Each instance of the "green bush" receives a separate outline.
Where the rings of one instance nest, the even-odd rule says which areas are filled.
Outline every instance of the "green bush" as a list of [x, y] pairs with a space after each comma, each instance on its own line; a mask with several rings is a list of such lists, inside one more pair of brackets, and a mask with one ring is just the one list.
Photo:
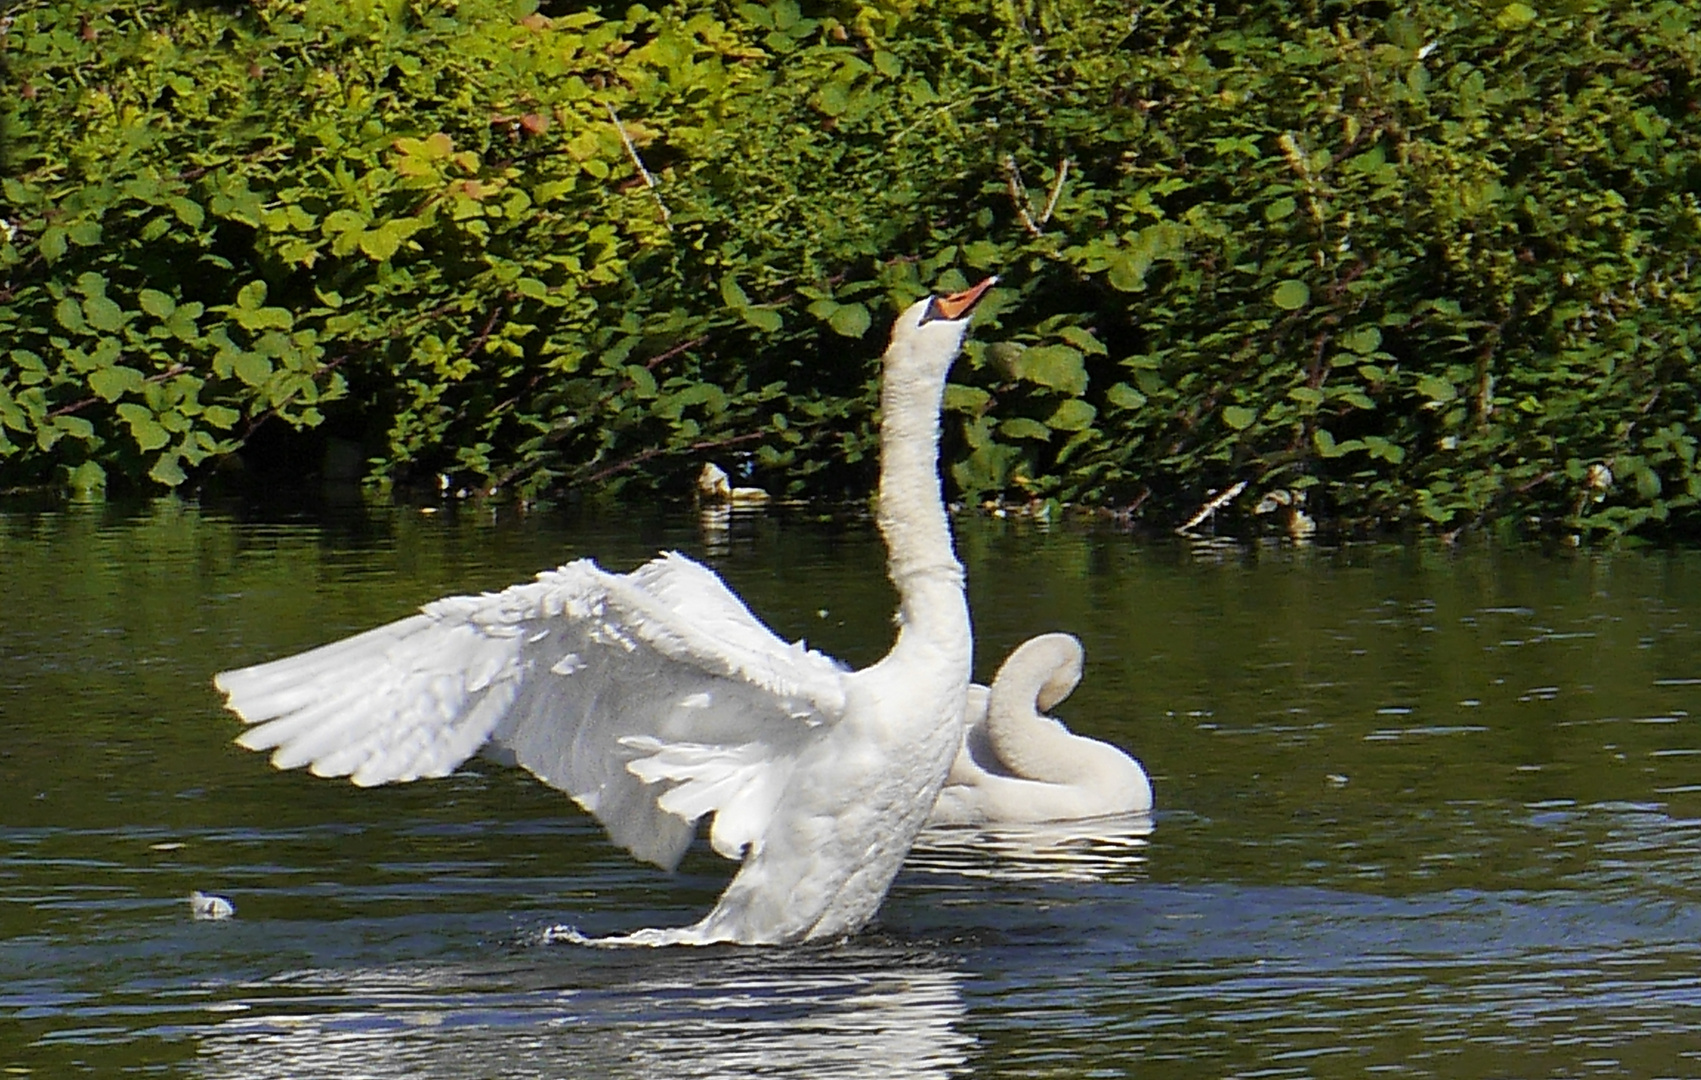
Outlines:
[[948, 397], [948, 472], [960, 493], [1121, 506], [1174, 525], [1216, 488], [1248, 483], [1232, 514], [1275, 496], [1339, 521], [1460, 529], [1491, 521], [1612, 530], [1694, 527], [1696, 498], [1693, 262], [1701, 248], [1701, 19], [1685, 3], [1289, 2], [1016, 3], [691, 4], [598, 11], [489, 0], [258, 0], [246, 6], [25, 0], [8, 13], [0, 303], [0, 483], [191, 485], [262, 426], [330, 431], [362, 445], [372, 478], [529, 494], [682, 482], [704, 458], [746, 462], [771, 489], [802, 495], [866, 490], [872, 463], [873, 360], [893, 310], [926, 289], [1004, 275]]

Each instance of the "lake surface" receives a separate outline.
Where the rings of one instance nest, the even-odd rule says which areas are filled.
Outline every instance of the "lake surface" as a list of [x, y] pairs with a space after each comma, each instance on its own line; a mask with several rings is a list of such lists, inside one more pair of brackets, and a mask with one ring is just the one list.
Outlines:
[[[582, 554], [623, 570], [665, 547], [708, 560], [776, 630], [862, 666], [889, 646], [891, 598], [878, 542], [865, 522], [770, 514], [705, 533], [693, 518], [317, 505], [303, 512], [163, 503], [130, 509], [0, 510], [0, 1068], [8, 1075], [444, 1077], [813, 1076], [1449, 1077], [1701, 1077], [1701, 729], [1701, 558], [1692, 553], [1544, 553], [1435, 546], [1239, 547], [1141, 541], [1111, 530], [964, 518], [956, 523], [977, 625], [979, 678], [1029, 634], [1069, 629], [1087, 645], [1086, 681], [1057, 712], [1078, 731], [1121, 744], [1145, 761], [1157, 795], [1152, 827], [929, 835], [904, 869], [874, 928], [843, 945], [792, 949], [602, 950], [543, 940], [557, 923], [594, 934], [695, 921], [731, 872], [703, 848], [672, 876], [632, 862], [563, 796], [514, 771], [476, 761], [451, 778], [371, 791], [274, 769], [236, 746], [209, 677], [399, 617], [438, 595], [501, 587]], [[230, 897], [234, 919], [191, 919], [191, 889]]]

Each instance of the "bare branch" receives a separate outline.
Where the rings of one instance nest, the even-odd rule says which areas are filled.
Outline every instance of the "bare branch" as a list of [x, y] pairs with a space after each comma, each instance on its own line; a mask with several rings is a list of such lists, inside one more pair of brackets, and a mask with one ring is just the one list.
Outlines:
[[[48, 411], [45, 415], [48, 419], [75, 413], [87, 407], [102, 403], [105, 399], [98, 397], [91, 397], [68, 403]], [[163, 371], [142, 379], [144, 384], [158, 383], [190, 370], [187, 365], [178, 363]]]
[[1013, 155], [1006, 154], [1003, 164], [1010, 199], [1017, 215], [1024, 228], [1031, 236], [1038, 237], [1043, 235], [1044, 227], [1052, 218], [1068, 175], [1070, 164], [1068, 158], [1060, 159], [1044, 207], [1037, 221], [1031, 214], [1032, 201]]
[[1037, 223], [1043, 227], [1052, 217], [1059, 199], [1068, 174], [1070, 163], [1068, 158], [1059, 159], [1054, 180], [1052, 185], [1044, 208]]
[[1012, 204], [1024, 228], [1031, 236], [1040, 237], [1044, 232], [1031, 216], [1029, 206], [1029, 197], [1013, 155], [1006, 155], [1004, 163], [1007, 184]]
[[1175, 529], [1176, 534], [1185, 534], [1215, 513], [1218, 509], [1239, 495], [1248, 486], [1245, 480], [1237, 482], [1225, 490], [1215, 494], [1184, 524]]
[[612, 104], [605, 103], [605, 107], [621, 138], [628, 155], [644, 181], [656, 203], [663, 224], [672, 232], [670, 213], [660, 195], [656, 178], [646, 167]]

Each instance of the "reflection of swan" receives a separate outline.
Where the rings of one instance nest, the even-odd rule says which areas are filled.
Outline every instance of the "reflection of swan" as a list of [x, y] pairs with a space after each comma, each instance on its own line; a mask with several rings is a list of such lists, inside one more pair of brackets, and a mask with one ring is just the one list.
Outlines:
[[930, 819], [932, 823], [1017, 822], [1056, 821], [1149, 811], [1153, 805], [1150, 783], [1140, 763], [1110, 744], [1072, 734], [1061, 722], [1041, 714], [1068, 697], [1081, 678], [1084, 655], [1080, 642], [1070, 634], [1052, 633], [1033, 637], [1013, 651], [1000, 668], [989, 691], [971, 687], [965, 741]]
[[582, 559], [501, 592], [436, 600], [415, 616], [297, 656], [217, 676], [230, 708], [252, 725], [237, 741], [250, 749], [274, 749], [273, 763], [368, 785], [448, 774], [482, 746], [568, 793], [634, 855], [667, 868], [678, 864], [699, 818], [712, 814], [711, 844], [743, 864], [709, 915], [690, 928], [634, 933], [629, 943], [779, 942], [840, 936], [857, 930], [873, 916], [938, 793], [960, 743], [972, 645], [961, 567], [954, 556], [937, 470], [939, 417], [947, 371], [960, 348], [970, 312], [996, 278], [962, 293], [918, 301], [898, 317], [883, 364], [878, 522], [900, 604], [897, 641], [883, 660], [857, 673], [772, 634], [710, 570], [672, 553], [621, 576]]
[[571, 967], [550, 965], [546, 949], [522, 949], [471, 964], [303, 972], [244, 986], [223, 985], [220, 995], [239, 994], [228, 1017], [189, 1029], [199, 1045], [197, 1073], [210, 1077], [336, 1076], [404, 1080], [469, 1080], [495, 1076], [706, 1077], [757, 1076], [884, 1080], [894, 1076], [930, 1078], [963, 1075], [975, 1038], [958, 1027], [966, 1012], [960, 971], [919, 948], [858, 944], [821, 949], [744, 951], [733, 956], [692, 954], [696, 963], [663, 964], [664, 953], [600, 966], [577, 954]]
[[931, 825], [919, 835], [905, 864], [907, 871], [1011, 882], [1067, 881], [1099, 881], [1125, 879], [1139, 872], [1146, 862], [1146, 848], [1155, 823], [1150, 813], [1138, 812], [1070, 821]]

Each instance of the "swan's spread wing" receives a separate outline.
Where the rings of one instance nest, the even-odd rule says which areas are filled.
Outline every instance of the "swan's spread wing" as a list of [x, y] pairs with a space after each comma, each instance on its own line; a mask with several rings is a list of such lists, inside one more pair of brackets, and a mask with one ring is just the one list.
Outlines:
[[813, 729], [842, 715], [845, 672], [826, 657], [775, 637], [705, 568], [670, 553], [627, 575], [608, 574], [586, 559], [501, 592], [436, 600], [417, 615], [294, 657], [220, 674], [214, 682], [250, 727], [237, 741], [250, 749], [272, 749], [274, 764], [370, 785], [446, 775], [483, 747], [569, 794], [605, 825], [612, 839], [645, 860], [672, 867], [688, 845], [696, 818], [713, 812], [713, 846], [731, 858], [760, 837], [794, 760]]

